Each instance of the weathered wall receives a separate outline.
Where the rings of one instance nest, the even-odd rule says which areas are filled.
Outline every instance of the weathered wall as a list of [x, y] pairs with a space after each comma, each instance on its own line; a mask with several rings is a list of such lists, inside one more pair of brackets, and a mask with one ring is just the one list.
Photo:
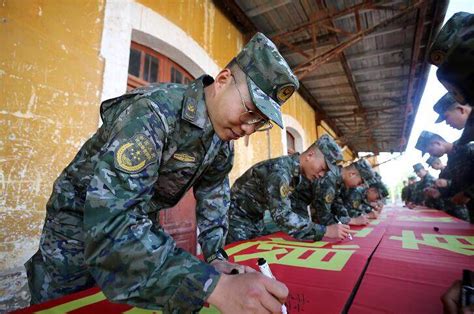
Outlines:
[[[36, 249], [45, 211], [45, 205], [54, 180], [62, 169], [67, 165], [84, 141], [94, 132], [99, 122], [98, 113], [104, 69], [104, 62], [100, 56], [105, 4], [104, 0], [89, 0], [47, 1], [33, 0], [25, 1], [5, 0], [0, 5], [0, 35], [2, 48], [0, 52], [0, 168], [0, 270], [20, 266]], [[131, 10], [127, 27], [134, 24], [137, 20], [130, 21], [130, 16], [136, 15], [134, 3], [147, 7], [173, 23], [199, 44], [219, 67], [223, 67], [241, 48], [244, 41], [243, 35], [214, 5], [212, 1], [140, 0], [136, 2], [125, 0], [123, 7], [114, 5], [113, 10]], [[236, 151], [235, 166], [231, 174], [232, 181], [257, 161], [284, 155], [284, 133], [277, 126], [268, 133], [256, 133], [247, 140], [241, 139], [235, 143]], [[315, 122], [315, 111], [296, 93], [283, 107], [283, 112], [293, 118], [304, 131], [304, 149], [317, 138]], [[107, 31], [129, 39], [131, 29], [116, 29], [121, 22], [112, 25]], [[118, 59], [123, 63], [129, 57], [125, 50], [125, 55]], [[121, 72], [126, 71], [127, 64], [122, 65]]]
[[103, 1], [85, 1], [81, 0], [53, 1], [30, 0], [26, 1], [4, 0], [0, 5], [0, 210], [0, 268], [2, 272], [20, 265], [36, 250], [45, 212], [45, 205], [50, 194], [53, 181], [72, 158], [82, 144], [94, 131], [98, 124], [98, 108], [103, 64], [99, 54], [103, 15]]

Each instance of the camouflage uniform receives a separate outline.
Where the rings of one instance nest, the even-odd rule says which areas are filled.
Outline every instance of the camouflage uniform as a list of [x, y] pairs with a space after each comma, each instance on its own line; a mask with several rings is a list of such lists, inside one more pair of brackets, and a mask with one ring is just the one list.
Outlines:
[[[413, 193], [414, 193], [412, 197], [413, 201], [416, 205], [425, 205], [425, 201], [426, 199], [424, 193], [424, 189], [428, 187], [432, 187], [434, 184], [435, 178], [427, 172], [425, 176], [418, 181], [415, 188], [414, 187]], [[425, 168], [420, 164], [422, 163], [418, 163], [413, 166], [415, 173], [419, 170]], [[429, 204], [426, 205], [429, 206]]]
[[366, 198], [367, 186], [360, 186], [353, 188], [347, 189], [343, 188], [343, 199], [345, 207], [348, 209], [348, 213], [351, 218], [354, 218], [359, 216], [365, 214], [372, 212], [373, 208], [367, 203]]
[[[321, 224], [326, 225], [326, 226], [340, 222], [347, 225], [351, 219], [348, 208], [346, 206], [349, 204], [344, 202], [344, 186], [341, 174], [340, 172], [336, 173], [331, 172], [326, 174], [323, 178], [316, 183], [314, 187], [314, 195], [317, 197], [312, 201], [312, 206], [315, 210], [315, 220]], [[367, 161], [363, 159], [353, 163], [364, 181], [367, 182], [374, 179], [374, 173]]]
[[[439, 80], [448, 90], [459, 103], [472, 105], [474, 102], [474, 71], [472, 66], [474, 63], [474, 57], [472, 52], [474, 51], [474, 15], [466, 12], [458, 12], [450, 18], [440, 31], [434, 41], [428, 53], [432, 63], [438, 66], [437, 75]], [[474, 113], [471, 112], [461, 137], [457, 143], [462, 146], [474, 140]], [[474, 189], [472, 181], [458, 179], [457, 181], [465, 181], [458, 185], [467, 197], [473, 194], [469, 192]], [[471, 200], [468, 204], [471, 217], [471, 222], [474, 222], [474, 200], [471, 196]], [[474, 170], [470, 168], [457, 173], [462, 174], [469, 173], [470, 177], [474, 177]], [[469, 148], [461, 148], [461, 150], [469, 150]], [[459, 160], [466, 159], [460, 157]]]
[[[159, 225], [157, 219], [160, 210], [174, 206], [192, 186], [197, 200], [196, 213], [199, 230], [199, 241], [205, 257], [212, 255], [223, 246], [228, 227], [227, 214], [230, 199], [228, 175], [233, 163], [233, 148], [230, 142], [223, 141], [216, 134], [209, 118], [204, 97], [204, 88], [214, 82], [210, 76], [203, 76], [187, 86], [175, 84], [156, 84], [104, 102], [101, 106], [102, 126], [83, 146], [73, 160], [63, 171], [54, 184], [53, 192], [48, 202], [45, 222], [38, 252], [25, 264], [33, 303], [43, 302], [98, 284], [109, 300], [150, 309], [162, 309], [166, 312], [185, 313], [199, 310], [218, 282], [220, 275], [213, 267], [177, 247], [173, 239]], [[283, 87], [269, 90], [266, 86], [257, 92], [259, 80], [255, 78], [250, 93], [257, 107], [274, 106], [272, 97], [280, 96], [278, 104], [282, 104], [298, 85], [289, 85], [295, 77], [272, 43], [261, 34], [257, 34], [237, 57], [237, 62], [250, 80], [262, 65], [241, 64], [238, 57], [252, 52], [259, 61], [265, 60], [264, 71], [287, 68], [286, 81], [276, 74]], [[281, 125], [281, 113], [272, 113], [269, 118]], [[271, 91], [263, 102], [256, 100], [264, 91]]]
[[[447, 188], [439, 189], [442, 196], [436, 199], [424, 197], [426, 206], [445, 211], [449, 214], [464, 220], [468, 220], [468, 216], [466, 207], [462, 205], [455, 205], [449, 198], [455, 194], [449, 193], [457, 190], [458, 181], [461, 176], [466, 177], [470, 177], [470, 175], [466, 176], [466, 172], [468, 175], [470, 171], [464, 172], [471, 167], [468, 165], [472, 164], [469, 158], [462, 161], [459, 159], [467, 155], [459, 152], [459, 146], [455, 143], [451, 152], [448, 153], [448, 164], [440, 173], [439, 179], [440, 178], [448, 180], [449, 187]], [[427, 131], [422, 131], [416, 143], [416, 148], [422, 151], [422, 154], [424, 154], [432, 138], [438, 135]], [[435, 105], [442, 120], [443, 120], [444, 111], [439, 109], [439, 104], [443, 104], [442, 99], [446, 99], [446, 95]], [[439, 158], [431, 156], [426, 162], [430, 164]], [[454, 185], [452, 180], [454, 176]], [[454, 100], [449, 101], [454, 103]], [[460, 173], [456, 175], [457, 171]]]
[[[417, 182], [413, 182], [412, 184], [408, 183], [406, 193], [406, 198], [405, 202], [408, 203], [413, 203], [414, 199], [414, 190], [415, 192]], [[409, 177], [409, 181], [411, 177], [412, 178], [414, 179], [412, 180], [416, 180], [416, 177], [412, 175], [412, 176]]]
[[69, 166], [64, 170], [56, 181], [47, 208], [47, 213], [39, 250], [26, 265], [34, 303], [57, 297], [98, 284], [110, 300], [146, 308], [156, 308], [160, 305], [167, 309], [198, 309], [217, 283], [219, 275], [215, 269], [175, 246], [174, 240], [155, 223], [158, 210], [174, 206], [192, 185], [197, 199], [197, 220], [200, 231], [199, 240], [206, 255], [222, 247], [227, 228], [226, 214], [229, 202], [229, 184], [227, 175], [232, 166], [233, 149], [229, 142], [224, 142], [217, 137], [208, 118], [202, 88], [212, 82], [212, 77], [206, 76], [193, 82], [189, 87], [173, 84], [164, 84], [137, 90], [124, 96], [104, 102], [101, 107], [101, 115], [104, 123], [94, 136], [86, 142]]
[[[229, 232], [226, 242], [231, 243], [242, 240], [250, 239], [265, 234], [264, 214], [265, 210], [269, 211], [272, 219], [279, 229], [298, 239], [320, 240], [326, 231], [325, 227], [311, 222], [303, 204], [307, 198], [301, 199], [291, 197], [295, 190], [307, 189], [311, 187], [310, 181], [302, 176], [300, 166], [300, 154], [295, 154], [288, 156], [284, 156], [260, 162], [250, 168], [240, 177], [234, 183], [231, 190], [231, 203], [229, 211]], [[316, 142], [318, 149], [322, 151], [329, 169], [338, 170], [335, 165], [338, 160], [342, 160], [342, 153], [336, 143], [329, 136], [325, 135]], [[295, 204], [298, 208], [298, 214], [291, 207]]]
[[451, 17], [442, 28], [435, 38], [428, 52], [428, 61], [438, 67], [437, 76], [439, 80], [460, 104], [468, 103], [472, 104], [474, 101], [474, 71], [471, 65], [474, 64], [474, 57], [473, 53], [474, 47], [474, 15], [466, 12], [458, 12]]

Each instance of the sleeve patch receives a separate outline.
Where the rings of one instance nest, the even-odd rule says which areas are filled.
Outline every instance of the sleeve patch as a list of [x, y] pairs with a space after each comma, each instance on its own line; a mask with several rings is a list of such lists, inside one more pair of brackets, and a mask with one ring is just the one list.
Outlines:
[[289, 197], [288, 196], [289, 194], [293, 192], [294, 188], [289, 186], [288, 184], [284, 184], [280, 186], [280, 193], [283, 198]]
[[331, 192], [325, 195], [325, 202], [328, 203], [328, 204], [333, 202], [334, 198], [334, 193], [331, 193]]
[[115, 167], [127, 173], [138, 173], [144, 169], [148, 165], [156, 160], [157, 156], [156, 148], [151, 140], [143, 133], [138, 133], [134, 137], [119, 145], [115, 153], [114, 159]]

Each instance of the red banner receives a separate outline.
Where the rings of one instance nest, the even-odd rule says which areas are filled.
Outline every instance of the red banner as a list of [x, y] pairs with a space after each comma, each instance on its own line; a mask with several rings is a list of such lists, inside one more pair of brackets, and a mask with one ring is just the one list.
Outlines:
[[[442, 212], [427, 209], [413, 210], [398, 208], [390, 208], [385, 210], [379, 219], [373, 221], [366, 227], [352, 228], [358, 231], [351, 240], [337, 241], [326, 239], [316, 242], [296, 241], [282, 232], [251, 240], [234, 243], [225, 247], [231, 260], [258, 269], [256, 262], [261, 256], [267, 260], [275, 277], [287, 285], [290, 292], [286, 305], [289, 313], [338, 313], [349, 309], [351, 313], [393, 312], [402, 313], [434, 313], [443, 311], [439, 297], [455, 279], [459, 279], [463, 268], [472, 268], [474, 264], [474, 229], [471, 225], [449, 216]], [[22, 310], [16, 313], [76, 313], [161, 313], [108, 302], [98, 288], [94, 288]], [[219, 313], [215, 308], [203, 308], [201, 313]]]

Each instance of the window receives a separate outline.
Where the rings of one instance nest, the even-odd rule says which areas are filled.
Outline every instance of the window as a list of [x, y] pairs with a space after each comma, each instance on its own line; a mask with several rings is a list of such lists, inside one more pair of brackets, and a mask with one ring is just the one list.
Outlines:
[[155, 82], [167, 82], [188, 84], [190, 82], [194, 79], [186, 70], [172, 60], [145, 46], [132, 42], [130, 49], [130, 53], [128, 75], [127, 90], [129, 90]]
[[290, 155], [294, 154], [296, 152], [295, 139], [295, 138], [290, 132], [286, 131], [287, 143], [287, 154]]

